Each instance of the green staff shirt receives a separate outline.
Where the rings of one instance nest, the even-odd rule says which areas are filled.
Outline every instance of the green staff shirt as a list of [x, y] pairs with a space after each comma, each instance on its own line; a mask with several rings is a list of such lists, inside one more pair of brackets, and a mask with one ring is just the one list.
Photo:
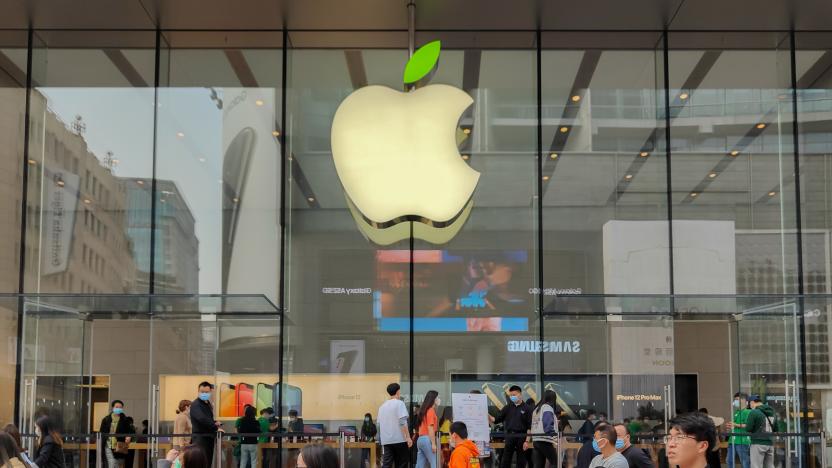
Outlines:
[[[733, 420], [734, 426], [732, 433], [747, 433], [745, 426], [746, 423], [751, 410], [746, 408], [744, 408], [734, 412]], [[750, 445], [750, 438], [747, 436], [731, 436], [731, 443], [738, 445]], [[738, 425], [742, 425], [742, 427], [738, 427]]]

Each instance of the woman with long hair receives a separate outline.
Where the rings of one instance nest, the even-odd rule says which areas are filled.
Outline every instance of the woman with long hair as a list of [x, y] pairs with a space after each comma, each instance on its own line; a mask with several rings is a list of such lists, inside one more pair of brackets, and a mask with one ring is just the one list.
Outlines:
[[31, 464], [22, 456], [18, 444], [11, 434], [4, 432], [0, 432], [0, 465], [5, 467], [20, 468], [31, 468]]
[[305, 446], [301, 451], [297, 459], [297, 468], [339, 468], [339, 463], [338, 456], [333, 448], [323, 444], [311, 444]]
[[179, 403], [174, 422], [174, 432], [177, 436], [173, 438], [173, 447], [179, 450], [190, 444], [190, 437], [185, 435], [192, 432], [190, 417], [190, 412], [191, 400], [181, 400]]
[[542, 398], [535, 408], [532, 414], [532, 424], [531, 428], [533, 447], [533, 460], [534, 468], [545, 468], [547, 460], [553, 467], [557, 467], [557, 451], [556, 447], [558, 434], [555, 412], [557, 397], [556, 392], [549, 390], [545, 390]]
[[259, 421], [256, 418], [256, 410], [254, 406], [246, 405], [244, 409], [244, 415], [238, 422], [237, 429], [239, 434], [245, 434], [241, 436], [240, 447], [240, 468], [256, 468], [257, 464], [257, 449], [258, 437], [251, 434], [259, 434], [261, 429]]
[[438, 427], [438, 420], [435, 409], [441, 402], [438, 396], [438, 392], [434, 390], [430, 390], [426, 394], [416, 419], [418, 429], [417, 450], [417, 457], [416, 468], [423, 468], [428, 465], [432, 468], [436, 468], [436, 456], [437, 448], [435, 434]]
[[35, 426], [37, 437], [37, 447], [34, 462], [39, 468], [65, 468], [65, 463], [62, 438], [56, 426], [48, 415], [44, 415], [37, 419]]
[[2, 431], [10, 435], [15, 442], [20, 453], [19, 457], [29, 466], [33, 465], [32, 461], [29, 457], [27, 452], [22, 443], [22, 438], [18, 429], [15, 425], [10, 423], [5, 426]]
[[440, 433], [440, 443], [442, 454], [442, 464], [443, 468], [447, 468], [450, 458], [451, 453], [450, 446], [450, 428], [453, 421], [452, 407], [446, 405], [438, 422], [438, 429]]

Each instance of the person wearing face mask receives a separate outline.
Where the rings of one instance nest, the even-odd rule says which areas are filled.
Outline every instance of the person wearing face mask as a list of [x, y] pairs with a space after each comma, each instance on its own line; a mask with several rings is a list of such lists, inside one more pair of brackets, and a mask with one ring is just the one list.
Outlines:
[[122, 468], [125, 464], [125, 460], [128, 453], [128, 446], [132, 438], [125, 435], [131, 433], [130, 424], [124, 412], [124, 403], [120, 400], [113, 400], [111, 404], [111, 410], [109, 414], [102, 419], [99, 432], [103, 434], [107, 434], [104, 452], [104, 461], [108, 468]]
[[631, 444], [631, 436], [626, 425], [617, 423], [614, 427], [617, 437], [615, 447], [626, 459], [630, 468], [655, 468], [650, 456], [643, 450]]
[[464, 422], [458, 421], [451, 424], [450, 429], [450, 444], [453, 449], [450, 456], [449, 464], [449, 468], [469, 468], [472, 464], [473, 460], [479, 466], [479, 451], [477, 445], [468, 439], [468, 434], [467, 427]]
[[438, 449], [435, 435], [438, 428], [438, 418], [435, 409], [441, 402], [437, 391], [431, 390], [427, 392], [419, 411], [416, 423], [418, 428], [417, 451], [417, 457], [416, 468], [423, 468], [428, 465], [432, 468], [436, 468], [436, 454]]
[[508, 396], [509, 402], [502, 409], [493, 422], [496, 424], [503, 423], [505, 430], [505, 445], [500, 463], [500, 468], [511, 468], [513, 455], [517, 454], [517, 468], [524, 468], [526, 464], [524, 453], [524, 445], [526, 445], [526, 436], [531, 428], [532, 410], [521, 398], [522, 390], [519, 386], [514, 385], [509, 388]]
[[599, 467], [608, 468], [630, 468], [627, 459], [620, 453], [616, 449], [616, 442], [618, 439], [617, 433], [614, 427], [606, 423], [599, 423], [595, 428], [595, 432], [593, 438], [593, 448], [600, 453], [590, 463], [589, 468], [595, 468]]
[[214, 411], [211, 399], [214, 385], [206, 381], [202, 381], [198, 386], [198, 398], [193, 401], [190, 407], [190, 417], [193, 435], [192, 436], [192, 443], [200, 447], [204, 452], [210, 466], [213, 459], [216, 433], [221, 425], [214, 417]]
[[304, 433], [304, 424], [303, 419], [299, 417], [297, 410], [293, 409], [288, 412], [289, 417], [288, 430], [291, 433]]
[[[749, 407], [746, 394], [738, 392], [734, 396], [732, 404], [733, 410], [733, 420], [726, 423], [726, 429], [734, 434], [747, 434], [746, 425], [748, 417], [751, 411]], [[742, 468], [751, 468], [750, 455], [750, 437], [741, 435], [730, 435], [727, 456], [727, 462], [728, 468], [735, 468], [735, 459], [738, 455]]]

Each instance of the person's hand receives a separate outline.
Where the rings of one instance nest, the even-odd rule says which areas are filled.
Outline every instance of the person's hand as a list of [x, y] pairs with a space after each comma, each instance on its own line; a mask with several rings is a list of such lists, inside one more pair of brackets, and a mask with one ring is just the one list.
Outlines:
[[729, 421], [728, 420], [725, 424], [725, 428], [727, 431], [731, 431], [733, 428], [733, 423]]
[[435, 453], [437, 452], [437, 448], [435, 444], [432, 444], [432, 452]]
[[222, 425], [222, 423], [218, 421], [215, 421], [214, 424], [217, 428], [220, 428]]
[[413, 442], [411, 438], [408, 438], [407, 443], [408, 448], [411, 448], [413, 446]]
[[495, 417], [489, 414], [488, 417], [489, 423], [493, 424], [495, 421]]
[[523, 446], [523, 450], [526, 451], [531, 449], [529, 442], [524, 442]]
[[174, 462], [177, 457], [178, 459], [179, 453], [180, 452], [176, 449], [172, 449], [168, 451], [166, 456], [166, 460], [172, 463]]

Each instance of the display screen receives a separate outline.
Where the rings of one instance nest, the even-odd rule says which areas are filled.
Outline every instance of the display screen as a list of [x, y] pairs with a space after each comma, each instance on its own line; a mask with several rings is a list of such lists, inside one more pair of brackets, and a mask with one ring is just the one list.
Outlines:
[[[531, 278], [528, 268], [528, 253], [520, 250], [492, 251], [415, 250], [413, 254], [413, 282], [414, 332], [526, 332], [530, 326], [528, 321]], [[373, 296], [373, 314], [377, 321], [379, 330], [402, 332], [410, 330], [410, 290], [410, 250], [382, 250], [376, 252], [376, 278]]]

